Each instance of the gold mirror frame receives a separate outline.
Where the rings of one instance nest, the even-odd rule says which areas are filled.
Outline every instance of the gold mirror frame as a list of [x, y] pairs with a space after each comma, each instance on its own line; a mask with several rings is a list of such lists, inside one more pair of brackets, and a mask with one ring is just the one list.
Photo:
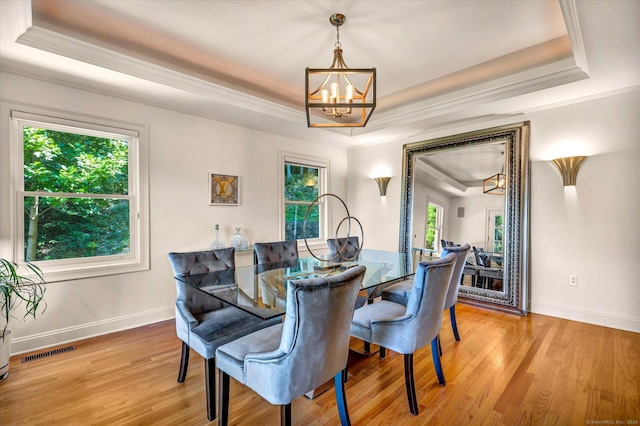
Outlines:
[[527, 313], [529, 261], [529, 204], [530, 198], [529, 157], [529, 145], [530, 123], [525, 122], [429, 140], [405, 144], [403, 150], [402, 193], [400, 219], [400, 252], [412, 253], [413, 196], [414, 166], [417, 157], [453, 150], [463, 149], [485, 144], [504, 143], [506, 159], [505, 170], [506, 179], [504, 233], [505, 238], [503, 267], [504, 271], [503, 292], [499, 292], [475, 287], [460, 286], [459, 296], [466, 302], [524, 315]]

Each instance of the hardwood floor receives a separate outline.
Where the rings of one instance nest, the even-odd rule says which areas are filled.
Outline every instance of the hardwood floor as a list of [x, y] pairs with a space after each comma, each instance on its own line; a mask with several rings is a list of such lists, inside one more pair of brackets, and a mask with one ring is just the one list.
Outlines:
[[[420, 415], [410, 415], [405, 390], [402, 355], [388, 351], [385, 361], [371, 355], [350, 368], [346, 390], [351, 421], [353, 425], [538, 425], [639, 424], [640, 416], [640, 334], [532, 314], [521, 317], [458, 303], [457, 314], [462, 342], [455, 342], [446, 312], [441, 333], [446, 387], [437, 383], [429, 346], [417, 352], [414, 358]], [[12, 358], [9, 376], [0, 386], [0, 424], [5, 425], [202, 425], [206, 423], [202, 358], [193, 352], [186, 382], [178, 385], [177, 378], [181, 344], [175, 335], [174, 322], [169, 321], [74, 343], [75, 350], [21, 364], [21, 357]], [[279, 408], [271, 405], [232, 379], [231, 386], [230, 425], [279, 425]], [[313, 399], [299, 398], [292, 403], [293, 420], [296, 425], [339, 425], [334, 393], [332, 389]], [[356, 348], [361, 342], [353, 340], [352, 347]]]

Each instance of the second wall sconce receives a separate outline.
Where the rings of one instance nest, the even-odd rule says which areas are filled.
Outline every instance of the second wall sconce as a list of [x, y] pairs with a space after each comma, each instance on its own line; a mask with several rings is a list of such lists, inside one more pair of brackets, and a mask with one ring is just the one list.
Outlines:
[[562, 176], [564, 186], [575, 186], [578, 172], [582, 164], [587, 157], [585, 156], [576, 156], [570, 157], [560, 158], [552, 160], [559, 170]]
[[380, 196], [386, 196], [386, 194], [387, 186], [391, 178], [392, 177], [377, 177], [373, 179], [377, 182], [379, 188]]

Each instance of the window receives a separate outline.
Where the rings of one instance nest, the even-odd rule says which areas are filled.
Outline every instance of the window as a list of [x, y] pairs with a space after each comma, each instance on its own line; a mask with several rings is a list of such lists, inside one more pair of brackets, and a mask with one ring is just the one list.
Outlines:
[[425, 248], [433, 250], [437, 250], [439, 242], [441, 238], [442, 229], [443, 213], [444, 210], [442, 206], [432, 201], [428, 201], [426, 230], [425, 235]]
[[[325, 187], [327, 163], [322, 161], [312, 159], [295, 157], [288, 155], [283, 155], [284, 207], [283, 234], [285, 240], [304, 240], [306, 231], [307, 242], [311, 243], [325, 240], [327, 215], [326, 201], [324, 197], [312, 206], [309, 212], [309, 208], [317, 197], [325, 192]], [[305, 217], [308, 217], [305, 231]]]
[[503, 253], [503, 209], [488, 209], [487, 214], [487, 245], [487, 250], [496, 253]]
[[14, 258], [34, 262], [44, 271], [48, 281], [110, 274], [148, 269], [148, 225], [146, 152], [141, 147], [146, 145], [146, 130], [136, 126], [106, 125], [79, 117], [65, 118], [15, 111], [11, 113], [17, 162], [14, 170], [15, 212]]

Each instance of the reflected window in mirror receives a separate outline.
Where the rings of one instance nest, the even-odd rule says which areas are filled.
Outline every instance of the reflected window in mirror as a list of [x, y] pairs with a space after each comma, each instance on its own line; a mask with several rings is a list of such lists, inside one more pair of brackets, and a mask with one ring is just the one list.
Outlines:
[[439, 251], [438, 246], [442, 233], [442, 226], [444, 214], [444, 207], [435, 200], [433, 199], [427, 199], [427, 217], [426, 228], [425, 248], [435, 251]]

